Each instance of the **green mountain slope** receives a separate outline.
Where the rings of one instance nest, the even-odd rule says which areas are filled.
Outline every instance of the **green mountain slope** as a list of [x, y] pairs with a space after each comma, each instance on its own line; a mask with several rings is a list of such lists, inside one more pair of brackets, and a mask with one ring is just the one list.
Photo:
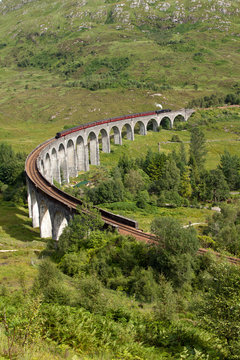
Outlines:
[[[1, 0], [0, 5], [0, 53], [1, 103], [0, 124], [5, 119], [22, 121], [59, 122], [59, 126], [67, 122], [71, 124], [133, 111], [142, 111], [153, 108], [155, 101], [162, 103], [164, 107], [184, 107], [192, 98], [214, 93], [223, 94], [230, 92], [239, 79], [240, 47], [240, 21], [238, 1], [214, 0], [210, 1], [196, 0], [177, 1], [135, 0], [131, 1], [93, 0], [69, 1], [57, 0]], [[79, 119], [79, 112], [86, 117]], [[162, 94], [157, 98], [150, 95]], [[116, 97], [120, 100], [115, 104]], [[101, 102], [100, 108], [97, 100]]]

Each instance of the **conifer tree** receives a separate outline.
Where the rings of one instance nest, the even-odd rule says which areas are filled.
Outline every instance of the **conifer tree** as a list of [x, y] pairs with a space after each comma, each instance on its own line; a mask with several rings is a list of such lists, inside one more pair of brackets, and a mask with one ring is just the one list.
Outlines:
[[190, 197], [192, 193], [192, 189], [191, 182], [190, 178], [189, 167], [185, 167], [185, 168], [182, 174], [179, 187], [179, 191], [180, 195], [186, 198], [190, 198]]

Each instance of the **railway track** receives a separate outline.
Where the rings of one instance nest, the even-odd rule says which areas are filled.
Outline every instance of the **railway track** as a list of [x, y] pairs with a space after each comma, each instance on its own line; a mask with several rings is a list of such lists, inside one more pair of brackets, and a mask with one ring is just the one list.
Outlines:
[[[29, 178], [34, 184], [37, 188], [53, 199], [58, 201], [66, 206], [71, 209], [76, 210], [77, 206], [82, 204], [81, 200], [80, 200], [61, 191], [54, 186], [49, 183], [40, 173], [37, 167], [37, 159], [40, 153], [46, 145], [50, 144], [55, 139], [50, 139], [50, 140], [41, 145], [32, 152], [27, 158], [26, 163], [25, 170]], [[102, 216], [102, 220], [106, 223], [111, 225], [111, 224], [118, 228], [120, 234], [127, 235], [132, 235], [137, 239], [142, 241], [149, 242], [153, 241], [154, 237], [153, 235], [145, 233], [141, 231], [108, 218], [106, 216]]]
[[[76, 210], [77, 206], [82, 204], [81, 200], [69, 195], [70, 194], [65, 193], [49, 183], [40, 173], [37, 167], [37, 160], [40, 153], [47, 145], [54, 141], [54, 139], [51, 139], [40, 145], [30, 153], [26, 161], [25, 168], [28, 177], [37, 188], [47, 195], [53, 199], [58, 201], [66, 206], [71, 209]], [[102, 216], [102, 220], [106, 223], [113, 226], [118, 228], [119, 233], [123, 235], [131, 235], [139, 241], [143, 241], [147, 243], [151, 244], [155, 242], [155, 237], [153, 234], [145, 233], [130, 226], [120, 223], [109, 218], [105, 216]], [[233, 264], [240, 265], [240, 259], [234, 257], [222, 255], [216, 252], [213, 252], [216, 256], [224, 258], [228, 261]], [[200, 256], [206, 254], [209, 250], [201, 248], [197, 251]]]

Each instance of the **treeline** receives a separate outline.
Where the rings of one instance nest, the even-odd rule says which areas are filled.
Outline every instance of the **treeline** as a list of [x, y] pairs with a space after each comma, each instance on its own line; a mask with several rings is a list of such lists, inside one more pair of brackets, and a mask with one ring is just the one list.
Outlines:
[[26, 198], [25, 178], [24, 169], [25, 160], [27, 155], [25, 153], [19, 152], [15, 153], [10, 145], [4, 143], [0, 143], [0, 191], [3, 195], [3, 199], [8, 201], [10, 200], [16, 203], [22, 203]]
[[235, 84], [233, 87], [233, 92], [226, 95], [224, 95], [226, 96], [213, 94], [209, 96], [205, 96], [197, 99], [193, 99], [192, 101], [188, 103], [187, 107], [192, 108], [205, 108], [221, 106], [226, 105], [240, 105], [240, 89], [239, 84]]
[[240, 186], [240, 158], [236, 155], [231, 155], [227, 150], [221, 156], [219, 165], [214, 169], [209, 171], [205, 168], [206, 142], [204, 134], [199, 127], [192, 127], [191, 134], [189, 153], [187, 154], [183, 143], [180, 144], [180, 148], [178, 152], [174, 151], [168, 155], [162, 152], [153, 152], [149, 150], [145, 157], [132, 159], [125, 155], [120, 158], [117, 167], [113, 168], [107, 178], [92, 188], [86, 190], [85, 194], [88, 200], [96, 205], [106, 203], [129, 201], [134, 201], [139, 208], [144, 208], [148, 204], [160, 206], [181, 206], [198, 205], [199, 202], [214, 202], [214, 203], [228, 199], [230, 195], [230, 190], [237, 190]]

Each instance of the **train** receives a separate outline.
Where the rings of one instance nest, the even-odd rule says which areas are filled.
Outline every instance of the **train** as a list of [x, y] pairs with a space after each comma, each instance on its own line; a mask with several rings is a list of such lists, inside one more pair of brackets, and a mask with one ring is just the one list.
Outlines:
[[119, 117], [106, 119], [94, 122], [92, 122], [82, 125], [71, 128], [57, 133], [55, 137], [56, 139], [60, 138], [77, 131], [100, 125], [107, 123], [114, 122], [122, 120], [135, 118], [143, 116], [148, 116], [165, 113], [171, 112], [171, 109], [162, 109], [160, 110], [156, 110], [148, 112], [132, 114]]

